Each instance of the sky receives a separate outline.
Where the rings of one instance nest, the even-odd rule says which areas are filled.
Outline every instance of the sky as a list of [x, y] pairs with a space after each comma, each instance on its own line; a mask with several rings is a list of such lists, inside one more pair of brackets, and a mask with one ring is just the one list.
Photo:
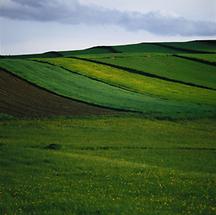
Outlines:
[[169, 41], [184, 41], [200, 39], [216, 39], [216, 0], [117, 0], [113, 1], [107, 0], [0, 0], [0, 54], [4, 54], [8, 55], [15, 54], [38, 53], [54, 50], [73, 50], [86, 48], [99, 45], [109, 45], [126, 44], [144, 42]]

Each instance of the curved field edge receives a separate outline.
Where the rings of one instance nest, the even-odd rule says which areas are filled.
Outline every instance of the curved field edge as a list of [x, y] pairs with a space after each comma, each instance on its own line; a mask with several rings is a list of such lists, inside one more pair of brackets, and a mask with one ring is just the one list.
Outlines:
[[210, 90], [197, 88], [196, 87], [181, 85], [183, 84], [168, 82], [163, 80], [159, 80], [138, 74], [131, 73], [130, 71], [122, 69], [118, 69], [114, 66], [102, 65], [104, 64], [89, 61], [82, 58], [58, 58], [52, 59], [46, 58], [48, 59], [32, 59], [37, 61], [42, 62], [61, 67], [68, 70], [73, 73], [77, 73], [84, 76], [121, 88], [134, 92], [139, 93], [146, 95], [151, 95], [157, 97], [175, 101], [181, 101], [185, 102], [212, 105], [216, 106], [216, 92]]
[[31, 82], [35, 83], [35, 84], [64, 96], [95, 104], [106, 107], [129, 111], [141, 112], [148, 115], [158, 117], [183, 118], [211, 116], [215, 116], [215, 109], [211, 107], [203, 105], [197, 105], [190, 103], [176, 102], [139, 94], [113, 87], [103, 83], [89, 79], [80, 75], [74, 74], [61, 68], [32, 61], [24, 60], [1, 60], [1, 66], [3, 66], [12, 72]]
[[[69, 99], [59, 96], [33, 85], [26, 81], [12, 74], [7, 72], [0, 69], [0, 112], [9, 116], [26, 117], [38, 117], [61, 116], [69, 116], [92, 115], [99, 115], [114, 114], [121, 113], [116, 111], [98, 107]], [[5, 115], [0, 118], [7, 118]]]

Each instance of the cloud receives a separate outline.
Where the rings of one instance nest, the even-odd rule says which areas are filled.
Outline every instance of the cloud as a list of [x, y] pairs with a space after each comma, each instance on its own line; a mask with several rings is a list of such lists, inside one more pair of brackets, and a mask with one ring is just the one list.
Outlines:
[[194, 21], [185, 19], [185, 18], [170, 14], [165, 14], [157, 11], [143, 14], [139, 12], [123, 12], [116, 10], [108, 9], [93, 5], [83, 5], [77, 0], [6, 0], [2, 0], [0, 4], [0, 16], [5, 18], [21, 20], [31, 20], [43, 22], [54, 22], [72, 24], [101, 25], [114, 25], [122, 27], [130, 31], [134, 31], [143, 30], [158, 35], [170, 35], [193, 36], [212, 36], [216, 35], [216, 23], [204, 21]]

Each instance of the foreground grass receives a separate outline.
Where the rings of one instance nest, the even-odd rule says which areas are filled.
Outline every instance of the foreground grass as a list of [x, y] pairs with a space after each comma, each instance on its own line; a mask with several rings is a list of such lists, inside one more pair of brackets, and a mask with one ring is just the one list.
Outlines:
[[216, 124], [213, 120], [179, 121], [174, 122], [146, 119], [139, 116], [123, 116], [121, 117], [112, 117], [41, 120], [1, 120], [0, 125], [0, 207], [0, 214], [18, 214], [23, 215], [38, 214], [42, 215], [77, 214], [123, 214], [130, 215], [135, 214], [185, 214], [215, 214], [215, 198], [216, 192], [215, 185], [216, 175], [215, 142], [216, 136], [215, 132]]

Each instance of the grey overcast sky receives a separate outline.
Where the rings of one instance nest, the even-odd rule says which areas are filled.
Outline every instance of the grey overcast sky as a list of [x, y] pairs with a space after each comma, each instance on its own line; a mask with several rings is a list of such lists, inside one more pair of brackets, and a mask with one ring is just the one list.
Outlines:
[[0, 0], [0, 54], [18, 54], [43, 52], [51, 50], [67, 50], [80, 49], [98, 45], [104, 45], [134, 43], [148, 41], [179, 41], [199, 39], [216, 39], [216, 0], [117, 0], [113, 1], [107, 0]]

